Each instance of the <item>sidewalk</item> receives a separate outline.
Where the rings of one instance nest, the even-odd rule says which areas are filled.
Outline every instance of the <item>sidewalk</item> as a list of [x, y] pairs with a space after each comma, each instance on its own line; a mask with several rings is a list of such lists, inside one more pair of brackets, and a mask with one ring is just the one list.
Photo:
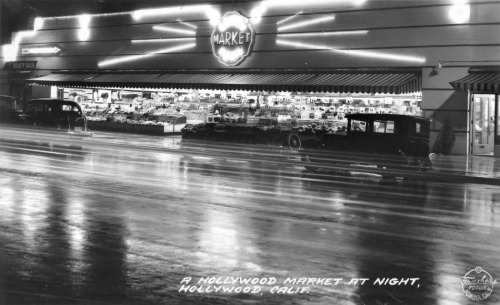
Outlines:
[[480, 156], [444, 155], [436, 155], [433, 163], [435, 171], [440, 173], [460, 176], [477, 177], [477, 178], [498, 179], [498, 184], [500, 187], [500, 158], [496, 158], [492, 156]]

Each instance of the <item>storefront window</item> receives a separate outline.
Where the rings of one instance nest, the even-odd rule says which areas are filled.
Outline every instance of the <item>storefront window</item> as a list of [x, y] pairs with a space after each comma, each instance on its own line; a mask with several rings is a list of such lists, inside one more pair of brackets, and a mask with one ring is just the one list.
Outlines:
[[[272, 124], [290, 124], [295, 121], [300, 125], [326, 125], [330, 127], [348, 123], [345, 115], [356, 113], [379, 113], [413, 115], [421, 115], [420, 105], [421, 101], [421, 95], [348, 94], [303, 92], [278, 92], [215, 90], [151, 90], [129, 89], [83, 88], [60, 88], [65, 98], [79, 103], [85, 115], [89, 121], [100, 121], [147, 124], [160, 124], [169, 121], [169, 117], [185, 117], [190, 124], [202, 123], [207, 121], [255, 124], [262, 122], [273, 122]], [[389, 123], [385, 121], [384, 133], [394, 132]]]

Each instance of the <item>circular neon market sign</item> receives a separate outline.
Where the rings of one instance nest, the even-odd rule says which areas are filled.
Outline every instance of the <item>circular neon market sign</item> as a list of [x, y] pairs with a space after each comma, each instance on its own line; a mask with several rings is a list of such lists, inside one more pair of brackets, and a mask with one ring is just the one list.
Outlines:
[[247, 57], [251, 54], [255, 37], [255, 32], [249, 20], [236, 11], [232, 11], [226, 13], [214, 27], [211, 38], [212, 50], [215, 57], [217, 57], [220, 62], [227, 66], [235, 66], [239, 64]]

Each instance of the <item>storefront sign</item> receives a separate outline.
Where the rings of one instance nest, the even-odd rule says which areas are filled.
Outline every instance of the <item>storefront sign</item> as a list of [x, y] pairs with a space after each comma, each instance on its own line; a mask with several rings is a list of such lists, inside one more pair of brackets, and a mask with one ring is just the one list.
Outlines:
[[234, 10], [225, 14], [214, 28], [211, 38], [212, 49], [214, 56], [216, 56], [221, 63], [228, 66], [235, 66], [239, 64], [247, 57], [251, 54], [255, 37], [255, 32], [249, 20]]
[[37, 61], [14, 61], [12, 62], [6, 62], [4, 66], [4, 70], [15, 71], [30, 71], [35, 70], [37, 65]]
[[22, 47], [21, 54], [25, 55], [34, 54], [57, 54], [61, 52], [62, 50], [59, 48], [55, 46], [51, 47], [45, 47], [27, 48], [23, 48]]

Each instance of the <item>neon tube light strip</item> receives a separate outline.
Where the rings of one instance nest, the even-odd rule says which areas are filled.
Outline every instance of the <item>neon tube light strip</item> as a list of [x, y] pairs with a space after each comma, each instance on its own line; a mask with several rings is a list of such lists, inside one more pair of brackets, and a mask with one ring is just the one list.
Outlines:
[[309, 36], [327, 36], [348, 35], [365, 35], [369, 32], [366, 30], [355, 30], [351, 31], [345, 31], [325, 32], [317, 32], [297, 33], [277, 33], [278, 37], [282, 37]]
[[286, 22], [299, 15], [303, 13], [301, 10], [300, 12], [296, 13], [296, 14], [281, 20], [276, 23], [278, 25], [282, 23]]
[[151, 53], [154, 54], [169, 53], [177, 51], [182, 50], [189, 48], [195, 47], [197, 45], [194, 43], [189, 43], [191, 44], [187, 44], [173, 47], [161, 49], [154, 52], [155, 53]]
[[[220, 12], [216, 11], [211, 5], [193, 5], [191, 6], [181, 6], [139, 10], [133, 11], [112, 13], [90, 14], [87, 15], [93, 18], [96, 17], [105, 17], [127, 15], [131, 15], [136, 21], [144, 17], [167, 15], [198, 12], [203, 12], [212, 20], [220, 18]], [[66, 19], [79, 18], [81, 15], [67, 15], [69, 16], [45, 17], [38, 17], [41, 21], [50, 20], [61, 20]]]
[[336, 4], [341, 3], [343, 2], [348, 4], [351, 3], [355, 5], [359, 5], [363, 4], [366, 0], [311, 0], [307, 1], [301, 0], [268, 0], [263, 3], [268, 7], [288, 7], [294, 5], [301, 5], [309, 7], [311, 7], [315, 5], [326, 4]]
[[38, 17], [34, 19], [34, 23], [33, 27], [34, 31], [38, 31], [39, 30], [43, 27], [44, 21], [44, 19], [40, 17]]
[[3, 45], [3, 55], [6, 62], [13, 61], [15, 61], [17, 56], [18, 48], [18, 46], [16, 45]]
[[160, 25], [156, 25], [152, 27], [154, 28], [152, 29], [156, 30], [168, 32], [181, 33], [181, 34], [194, 35], [196, 34], [196, 31], [187, 30], [174, 28]]
[[370, 51], [356, 50], [345, 50], [337, 48], [324, 45], [317, 45], [305, 43], [282, 40], [277, 39], [276, 42], [278, 44], [304, 48], [315, 49], [327, 49], [331, 51], [351, 55], [374, 58], [380, 58], [390, 60], [397, 60], [422, 63], [426, 61], [426, 59], [421, 57], [408, 56], [404, 55], [392, 54], [382, 53]]
[[146, 17], [177, 14], [181, 13], [200, 12], [205, 12], [212, 7], [209, 5], [194, 5], [190, 6], [184, 6], [170, 7], [153, 9], [149, 9], [139, 10], [132, 12], [132, 17], [137, 20]]
[[23, 54], [54, 54], [62, 50], [56, 47], [40, 47], [38, 48], [26, 48], [22, 49]]
[[354, 50], [337, 50], [333, 49], [333, 51], [358, 56], [375, 58], [379, 58], [391, 60], [397, 60], [422, 63], [426, 61], [426, 59], [421, 57], [405, 56], [406, 55], [390, 54], [382, 53], [370, 51]]
[[315, 5], [326, 4], [335, 5], [341, 3], [354, 4], [355, 6], [359, 6], [363, 4], [366, 0], [311, 0], [307, 1], [303, 0], [268, 0], [264, 1], [252, 10], [250, 16], [252, 18], [252, 22], [260, 22], [261, 18], [268, 8], [274, 8], [278, 7], [287, 8], [291, 6], [299, 6], [310, 7]]
[[21, 41], [26, 37], [31, 37], [35, 35], [36, 35], [36, 31], [22, 31], [18, 32], [14, 40], [14, 44], [16, 45], [20, 44]]
[[196, 39], [195, 37], [188, 37], [184, 38], [167, 38], [149, 39], [143, 39], [131, 40], [131, 43], [157, 43], [164, 42], [183, 41], [192, 41]]
[[276, 42], [278, 44], [290, 46], [306, 48], [313, 49], [333, 49], [332, 47], [324, 45], [317, 45], [306, 43], [296, 42], [283, 40], [277, 39]]
[[169, 53], [194, 47], [197, 44], [193, 43], [189, 43], [191, 44], [187, 44], [169, 48], [161, 49], [147, 54], [137, 55], [126, 56], [118, 58], [100, 62], [98, 65], [99, 67], [112, 65], [114, 64], [136, 60], [151, 56], [156, 54], [165, 53]]
[[323, 17], [318, 18], [311, 20], [309, 20], [292, 24], [281, 27], [278, 28], [278, 31], [281, 31], [299, 27], [302, 27], [308, 25], [315, 24], [319, 23], [333, 20], [335, 18], [332, 16], [325, 16]]
[[194, 25], [189, 23], [178, 20], [178, 22], [191, 28], [196, 29], [197, 29], [197, 26]]

